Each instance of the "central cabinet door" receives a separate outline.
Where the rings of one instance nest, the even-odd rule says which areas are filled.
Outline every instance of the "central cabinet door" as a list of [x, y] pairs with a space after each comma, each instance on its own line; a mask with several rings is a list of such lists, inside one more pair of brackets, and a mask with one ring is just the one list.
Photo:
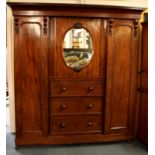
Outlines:
[[[49, 73], [51, 78], [104, 78], [105, 76], [105, 62], [106, 64], [105, 57], [105, 43], [107, 42], [103, 41], [106, 39], [105, 33], [105, 29], [101, 27], [105, 21], [100, 19], [96, 19], [74, 18], [52, 18], [50, 22], [50, 26], [51, 30], [50, 39], [51, 44], [50, 45], [50, 54], [49, 52], [50, 58]], [[68, 67], [67, 68], [63, 58], [63, 50], [64, 38], [68, 30], [72, 29], [76, 23], [78, 23], [85, 29], [89, 32], [92, 39], [93, 53], [92, 59], [91, 59], [90, 63], [79, 72], [78, 73], [74, 71]]]
[[[67, 135], [92, 134], [96, 134], [103, 133], [104, 116], [103, 111], [104, 107], [105, 71], [105, 38], [106, 40], [105, 33], [106, 32], [102, 26], [105, 21], [100, 19], [72, 18], [52, 18], [50, 21], [50, 29], [51, 27], [50, 39], [49, 66], [50, 95], [50, 112], [51, 134], [52, 136], [61, 135]], [[80, 40], [84, 35], [79, 33], [77, 34], [68, 34], [71, 35], [76, 35], [72, 38], [76, 39], [80, 37], [78, 44], [75, 45], [75, 40], [71, 39], [66, 41], [71, 42], [72, 45], [73, 46], [67, 49], [65, 43], [64, 39], [67, 34], [67, 32], [77, 30], [78, 33], [78, 29], [82, 29], [86, 31], [91, 36], [85, 36], [87, 38], [92, 38], [90, 48], [93, 51], [92, 56], [88, 64], [82, 68], [76, 68], [65, 65], [69, 58], [76, 58], [75, 53], [80, 57], [89, 53], [90, 52], [86, 53], [87, 49], [83, 48], [81, 53], [80, 51], [79, 44], [83, 44]], [[71, 55], [68, 57], [64, 61], [64, 55]], [[84, 57], [89, 59], [89, 56]], [[65, 54], [62, 52], [66, 52]]]

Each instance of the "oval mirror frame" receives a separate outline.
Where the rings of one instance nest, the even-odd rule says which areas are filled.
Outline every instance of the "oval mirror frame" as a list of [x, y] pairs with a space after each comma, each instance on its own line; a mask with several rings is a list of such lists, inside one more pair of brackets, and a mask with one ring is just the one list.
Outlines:
[[77, 23], [73, 26], [75, 27], [70, 28], [65, 34], [63, 41], [63, 58], [66, 65], [67, 66], [71, 68], [75, 71], [77, 72], [81, 70], [83, 68], [87, 66], [90, 62], [92, 58], [94, 53], [93, 48], [92, 38], [91, 35], [88, 30], [82, 27], [80, 23]]

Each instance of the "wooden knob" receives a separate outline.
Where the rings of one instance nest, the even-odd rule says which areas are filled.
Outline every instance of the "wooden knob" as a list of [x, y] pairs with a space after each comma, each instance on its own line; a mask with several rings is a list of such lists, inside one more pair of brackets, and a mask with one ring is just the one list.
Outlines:
[[60, 126], [61, 128], [65, 128], [66, 127], [66, 123], [61, 123]]
[[88, 126], [92, 127], [90, 126], [92, 126], [92, 122], [88, 122]]
[[93, 107], [93, 104], [89, 104], [88, 107], [90, 109], [94, 108]]
[[88, 89], [90, 90], [88, 91], [93, 91], [94, 87], [92, 86], [91, 85]]
[[66, 88], [64, 87], [62, 87], [61, 91], [65, 92], [66, 90]]
[[61, 109], [66, 109], [67, 107], [64, 103], [62, 106], [61, 104]]

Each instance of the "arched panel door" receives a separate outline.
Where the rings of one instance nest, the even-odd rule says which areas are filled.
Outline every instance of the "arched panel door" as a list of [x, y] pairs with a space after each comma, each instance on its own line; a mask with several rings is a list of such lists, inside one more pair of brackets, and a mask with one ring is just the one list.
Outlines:
[[15, 27], [14, 32], [15, 38], [14, 45], [15, 43], [14, 58], [15, 80], [15, 95], [16, 117], [16, 126], [17, 144], [20, 143], [17, 138], [25, 138], [28, 136], [44, 136], [48, 134], [48, 110], [47, 83], [47, 43], [48, 35], [47, 30], [47, 26], [45, 28], [44, 24], [46, 21], [46, 26], [49, 19], [40, 17], [15, 17]]
[[108, 133], [116, 133], [124, 135], [125, 134], [129, 135], [134, 133], [134, 129], [136, 118], [136, 98], [137, 84], [138, 54], [138, 50], [137, 44], [138, 39], [137, 21], [129, 20], [115, 20], [111, 19], [107, 22], [109, 23], [108, 28], [108, 35], [107, 64], [107, 68], [106, 91], [106, 99], [105, 132]]

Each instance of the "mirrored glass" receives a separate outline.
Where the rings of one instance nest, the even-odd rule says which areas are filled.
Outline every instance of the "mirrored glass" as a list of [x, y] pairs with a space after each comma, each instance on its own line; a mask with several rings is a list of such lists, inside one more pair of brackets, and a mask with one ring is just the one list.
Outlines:
[[63, 54], [64, 60], [67, 66], [72, 68], [76, 71], [78, 71], [82, 69], [83, 67], [87, 66], [92, 58], [93, 54], [92, 39], [90, 34], [86, 29], [82, 28], [78, 29], [72, 28], [66, 34], [64, 38], [63, 47]]

